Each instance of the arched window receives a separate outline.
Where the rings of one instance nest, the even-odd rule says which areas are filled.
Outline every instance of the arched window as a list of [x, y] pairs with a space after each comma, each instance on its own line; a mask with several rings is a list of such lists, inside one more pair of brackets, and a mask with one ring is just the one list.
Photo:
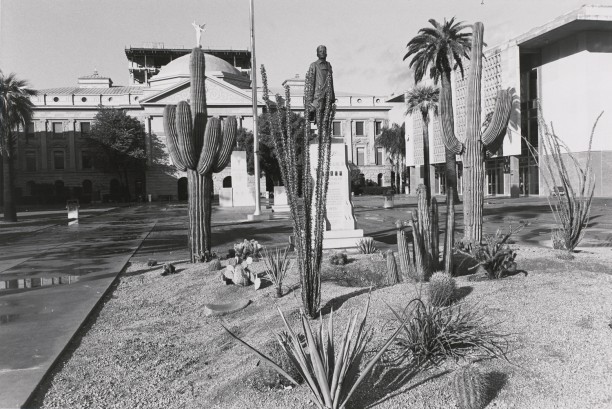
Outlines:
[[91, 194], [92, 192], [92, 181], [88, 179], [84, 180], [83, 180], [82, 184], [83, 194]]
[[380, 188], [382, 186], [383, 180], [383, 174], [381, 173], [380, 172], [377, 176], [377, 184]]
[[232, 180], [231, 176], [228, 176], [224, 178], [222, 183], [223, 188], [231, 188], [232, 186]]

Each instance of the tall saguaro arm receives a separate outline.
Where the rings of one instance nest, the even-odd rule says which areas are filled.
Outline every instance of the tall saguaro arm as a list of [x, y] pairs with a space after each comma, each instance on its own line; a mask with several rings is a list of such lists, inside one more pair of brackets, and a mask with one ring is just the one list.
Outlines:
[[[466, 132], [465, 143], [460, 145], [455, 135], [445, 132], [451, 124], [444, 124], [444, 141], [446, 146], [455, 152], [462, 151], [464, 170], [464, 180], [463, 184], [465, 239], [472, 241], [480, 242], [482, 238], [482, 211], [484, 200], [484, 151], [496, 152], [503, 142], [510, 117], [512, 105], [512, 96], [510, 90], [499, 90], [496, 103], [491, 121], [483, 133], [481, 123], [481, 115], [482, 111], [481, 100], [483, 45], [484, 25], [477, 21], [473, 26], [471, 54], [471, 67], [468, 75], [467, 90], [466, 123]], [[457, 147], [461, 146], [461, 151]]]
[[204, 259], [210, 254], [211, 244], [211, 220], [213, 185], [212, 175], [224, 169], [229, 162], [236, 138], [237, 124], [235, 117], [230, 117], [222, 121], [217, 118], [207, 118], [205, 78], [205, 56], [201, 48], [193, 48], [190, 61], [191, 95], [190, 102], [182, 101], [175, 105], [167, 105], [164, 110], [164, 127], [170, 157], [178, 171], [187, 171], [188, 182], [189, 236], [190, 254], [192, 262]]
[[512, 93], [508, 90], [499, 90], [497, 93], [497, 98], [492, 118], [489, 124], [482, 133], [482, 141], [486, 149], [493, 154], [497, 152], [503, 143], [503, 139], [506, 134], [507, 128], [511, 113], [512, 105]]

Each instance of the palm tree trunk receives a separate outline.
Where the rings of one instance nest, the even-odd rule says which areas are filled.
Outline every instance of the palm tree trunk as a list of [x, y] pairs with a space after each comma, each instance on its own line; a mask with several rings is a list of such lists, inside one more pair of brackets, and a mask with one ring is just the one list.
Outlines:
[[423, 176], [424, 180], [424, 184], [426, 188], [426, 198], [428, 205], [431, 201], [430, 172], [429, 147], [429, 128], [428, 130], [429, 123], [429, 119], [428, 114], [423, 113], [423, 143], [424, 169]]
[[7, 131], [4, 142], [4, 149], [2, 149], [3, 190], [3, 204], [4, 222], [16, 222], [17, 220], [16, 208], [14, 200], [13, 173], [13, 153], [11, 136], [10, 131]]
[[[442, 121], [446, 124], [443, 128], [443, 132], [448, 132], [454, 135], [454, 117], [452, 99], [451, 72], [446, 72], [441, 77], [440, 102], [440, 114], [448, 119]], [[454, 200], [454, 204], [459, 203], [458, 190], [456, 157], [455, 154], [445, 147], [445, 153], [446, 163], [445, 167], [447, 188], [447, 202], [448, 200], [448, 192], [453, 192]]]
[[396, 188], [396, 193], [400, 194], [401, 192], [401, 173], [400, 175], [401, 167], [400, 159], [399, 154], [396, 160], [396, 169], [395, 176], [396, 182], [395, 180]]

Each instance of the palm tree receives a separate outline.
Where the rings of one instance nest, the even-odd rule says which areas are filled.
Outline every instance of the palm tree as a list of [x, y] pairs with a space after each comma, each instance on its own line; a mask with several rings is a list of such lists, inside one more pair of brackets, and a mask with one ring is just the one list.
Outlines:
[[[446, 135], [454, 135], [454, 125], [452, 101], [451, 72], [458, 68], [464, 76], [463, 58], [468, 59], [471, 48], [471, 33], [461, 31], [471, 26], [458, 22], [453, 18], [441, 24], [430, 18], [429, 23], [434, 27], [427, 27], [420, 29], [418, 33], [407, 45], [408, 51], [404, 57], [404, 61], [411, 56], [410, 66], [414, 71], [415, 84], [421, 81], [429, 69], [429, 75], [436, 85], [441, 80], [440, 97], [440, 110], [442, 122], [442, 130], [444, 134], [445, 140], [451, 140]], [[454, 192], [456, 202], [458, 202], [457, 187], [456, 159], [455, 154], [456, 149], [451, 149], [447, 146], [445, 150], [446, 155], [446, 178], [448, 187]]]
[[430, 112], [437, 116], [438, 112], [439, 92], [439, 88], [429, 85], [418, 85], [406, 93], [405, 103], [407, 108], [406, 111], [407, 114], [413, 114], [420, 113], [422, 117], [423, 127], [423, 144], [424, 166], [424, 182], [426, 189], [427, 200], [429, 201], [431, 197], [430, 175], [429, 168], [430, 164], [429, 159], [429, 135], [428, 128], [430, 121]]
[[384, 127], [381, 131], [380, 135], [376, 138], [376, 144], [384, 148], [392, 164], [395, 168], [396, 183], [396, 192], [401, 194], [400, 186], [401, 182], [401, 164], [405, 155], [405, 148], [406, 150], [404, 129], [395, 123], [390, 127]]
[[13, 165], [15, 153], [15, 144], [19, 125], [26, 127], [32, 116], [33, 105], [29, 98], [37, 93], [28, 87], [27, 81], [17, 79], [15, 73], [5, 76], [0, 70], [0, 149], [2, 157], [3, 182], [4, 221], [17, 222], [16, 208], [13, 195]]

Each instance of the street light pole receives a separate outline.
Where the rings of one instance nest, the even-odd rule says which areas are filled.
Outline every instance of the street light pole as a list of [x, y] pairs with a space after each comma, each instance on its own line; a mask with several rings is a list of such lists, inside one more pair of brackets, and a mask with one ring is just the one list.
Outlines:
[[260, 207], [260, 174], [259, 151], [258, 133], [257, 124], [258, 111], [257, 104], [257, 83], [256, 76], [257, 69], [255, 51], [254, 19], [254, 0], [250, 0], [250, 33], [252, 57], [251, 62], [252, 109], [253, 113], [253, 125], [254, 147], [254, 164], [255, 186], [255, 210], [253, 215], [258, 217], [261, 213]]

